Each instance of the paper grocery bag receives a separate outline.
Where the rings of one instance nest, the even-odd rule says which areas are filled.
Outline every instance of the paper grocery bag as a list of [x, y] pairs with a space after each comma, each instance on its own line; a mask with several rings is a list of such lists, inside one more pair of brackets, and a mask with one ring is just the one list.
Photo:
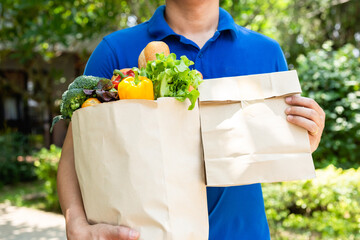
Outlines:
[[73, 115], [72, 120], [74, 145], [75, 165], [87, 218], [90, 223], [107, 223], [117, 225], [124, 225], [135, 229], [141, 233], [141, 239], [148, 240], [208, 240], [208, 219], [206, 193], [200, 134], [200, 124], [198, 107], [188, 111], [189, 102], [182, 103], [172, 98], [161, 98], [156, 101], [142, 100], [122, 100], [110, 103], [104, 103], [78, 110]]
[[309, 142], [308, 134], [306, 130], [288, 122], [286, 118], [285, 110], [288, 106], [283, 99], [287, 96], [301, 93], [301, 89], [296, 71], [288, 71], [274, 73], [205, 80], [199, 88], [200, 94], [200, 112], [202, 139], [203, 143], [207, 186], [228, 186], [306, 179], [316, 177]]

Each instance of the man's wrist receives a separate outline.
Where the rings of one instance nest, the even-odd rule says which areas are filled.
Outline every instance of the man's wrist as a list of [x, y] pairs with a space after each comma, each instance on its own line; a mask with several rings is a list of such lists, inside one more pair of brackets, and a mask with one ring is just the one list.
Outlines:
[[86, 228], [90, 226], [83, 212], [75, 211], [74, 209], [71, 213], [68, 209], [65, 215], [66, 226], [66, 230], [68, 238], [69, 239], [82, 239], [78, 236], [84, 235], [82, 234], [86, 233]]

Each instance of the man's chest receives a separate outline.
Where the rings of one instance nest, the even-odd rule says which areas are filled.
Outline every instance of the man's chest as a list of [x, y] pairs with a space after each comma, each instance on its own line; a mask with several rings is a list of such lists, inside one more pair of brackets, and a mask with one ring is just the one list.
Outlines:
[[235, 42], [216, 41], [206, 45], [201, 49], [179, 43], [169, 43], [170, 50], [176, 54], [179, 59], [181, 55], [185, 55], [195, 63], [192, 67], [200, 71], [203, 75], [205, 79], [254, 74], [264, 73], [276, 71], [274, 61], [275, 63], [275, 57], [268, 54], [264, 54], [260, 51], [256, 49], [249, 49], [244, 46], [241, 46]]
[[[190, 68], [194, 68], [200, 71], [203, 75], [204, 79], [246, 75], [264, 73], [276, 71], [274, 64], [274, 56], [265, 53], [259, 49], [252, 49], [244, 45], [239, 44], [238, 42], [219, 40], [207, 43], [202, 49], [190, 44], [185, 44], [177, 39], [175, 38], [169, 38], [164, 40], [169, 46], [171, 52], [176, 54], [178, 59], [183, 55], [187, 56], [195, 64]], [[133, 67], [138, 65], [138, 56], [133, 52], [142, 52], [140, 48], [135, 51], [131, 51], [131, 53], [121, 56], [119, 68]]]

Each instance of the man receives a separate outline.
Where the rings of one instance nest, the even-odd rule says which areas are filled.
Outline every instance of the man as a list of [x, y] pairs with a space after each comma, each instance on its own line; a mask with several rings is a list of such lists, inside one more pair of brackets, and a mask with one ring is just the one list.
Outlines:
[[[287, 65], [280, 47], [274, 40], [236, 25], [230, 15], [222, 9], [219, 10], [219, 0], [167, 0], [166, 5], [158, 8], [153, 16], [149, 21], [131, 28], [115, 32], [105, 37], [95, 50], [89, 60], [84, 74], [111, 78], [113, 69], [118, 69], [137, 66], [137, 59], [142, 49], [151, 41], [164, 41], [177, 56], [185, 55], [195, 63], [194, 67], [202, 73], [205, 79], [221, 77], [264, 73], [287, 70]], [[262, 193], [260, 184], [224, 188], [216, 187], [207, 188], [210, 233], [209, 239], [216, 240], [251, 239], [269, 239], [270, 235], [264, 208]], [[61, 206], [66, 219], [67, 235], [70, 240], [93, 239], [138, 239], [139, 233], [124, 226], [114, 226], [103, 224], [89, 225], [86, 219], [80, 192], [74, 168], [74, 156], [72, 142], [72, 132], [70, 124], [64, 144], [58, 172], [58, 189]], [[288, 121], [306, 129], [309, 133], [312, 151], [315, 151], [319, 143], [324, 126], [325, 113], [312, 99], [295, 96], [286, 100], [293, 107], [287, 108]]]

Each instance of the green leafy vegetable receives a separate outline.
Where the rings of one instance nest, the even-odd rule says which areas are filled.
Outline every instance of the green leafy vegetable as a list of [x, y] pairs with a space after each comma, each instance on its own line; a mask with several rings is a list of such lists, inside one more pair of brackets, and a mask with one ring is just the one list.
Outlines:
[[53, 130], [54, 125], [59, 121], [64, 119], [63, 115], [57, 115], [59, 116], [55, 116], [53, 119], [52, 124], [50, 128], [50, 132], [54, 131]]
[[100, 79], [97, 84], [95, 88], [96, 89], [84, 89], [83, 91], [87, 96], [92, 97], [96, 97], [103, 102], [107, 102], [117, 100], [119, 99], [117, 90], [114, 88], [112, 87], [114, 86], [111, 80], [107, 79]]
[[107, 79], [91, 76], [82, 75], [78, 77], [68, 86], [68, 90], [63, 93], [60, 108], [61, 115], [54, 117], [50, 131], [52, 132], [54, 124], [56, 124], [59, 120], [64, 119], [70, 119], [72, 116], [74, 111], [80, 108], [83, 103], [90, 97], [95, 94], [95, 96], [98, 95], [101, 99], [110, 101], [117, 97], [117, 93], [111, 91], [113, 85], [109, 79]]
[[62, 96], [62, 101], [60, 107], [60, 111], [64, 119], [65, 118], [71, 118], [73, 113], [76, 109], [80, 108], [82, 104], [87, 98], [85, 94], [82, 89], [70, 89], [64, 92]]
[[76, 78], [74, 80], [70, 85], [69, 83], [68, 89], [94, 89], [97, 85], [99, 81], [101, 78], [96, 77], [92, 76], [82, 75], [83, 76], [79, 76]]
[[[191, 103], [189, 110], [193, 109], [195, 105], [196, 101], [199, 96], [199, 92], [197, 89], [202, 81], [201, 76], [199, 72], [195, 70], [190, 70], [189, 66], [195, 64], [185, 56], [181, 56], [180, 60], [176, 60], [176, 54], [172, 53], [166, 57], [164, 54], [156, 54], [156, 60], [148, 62], [145, 71], [142, 68], [140, 71], [140, 75], [144, 75], [146, 72], [146, 76], [153, 81], [154, 89], [154, 93], [155, 99], [162, 97], [174, 97], [180, 101], [185, 101], [185, 99], [189, 99]], [[190, 85], [195, 89], [189, 91]]]

